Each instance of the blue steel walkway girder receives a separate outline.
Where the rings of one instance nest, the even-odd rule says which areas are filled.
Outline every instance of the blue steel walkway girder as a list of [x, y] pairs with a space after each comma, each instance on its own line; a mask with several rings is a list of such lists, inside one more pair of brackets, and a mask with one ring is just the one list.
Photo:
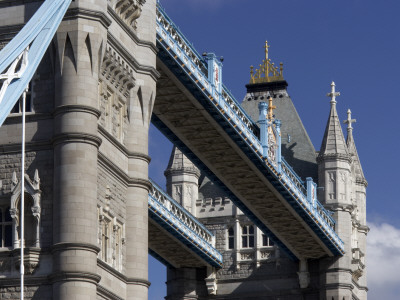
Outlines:
[[191, 214], [178, 203], [164, 192], [157, 184], [150, 180], [152, 187], [150, 191], [148, 200], [149, 218], [149, 253], [154, 257], [166, 265], [176, 267], [203, 267], [209, 265], [216, 268], [222, 268], [222, 254], [215, 249], [215, 238], [213, 234]]
[[[257, 129], [247, 118], [245, 113], [226, 91], [225, 86], [221, 95], [216, 94], [212, 84], [204, 71], [207, 67], [190, 44], [185, 44], [186, 40], [161, 9], [158, 11], [157, 45], [159, 49], [157, 64], [161, 77], [157, 87], [157, 96], [153, 112], [152, 122], [172, 141], [208, 176], [219, 184], [241, 210], [291, 257], [297, 259], [317, 258], [327, 255], [341, 255], [345, 252], [343, 243], [334, 231], [334, 222], [331, 216], [317, 200], [310, 201], [303, 183], [286, 162], [282, 159], [282, 172], [274, 166], [272, 161], [262, 155], [262, 147], [257, 137], [258, 133]], [[210, 140], [207, 135], [214, 136]], [[199, 138], [204, 140], [199, 143]]]

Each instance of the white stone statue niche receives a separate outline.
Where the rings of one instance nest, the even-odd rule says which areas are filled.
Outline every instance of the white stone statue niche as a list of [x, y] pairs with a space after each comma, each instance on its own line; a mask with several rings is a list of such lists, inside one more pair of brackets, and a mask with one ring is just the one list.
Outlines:
[[[38, 170], [35, 170], [34, 178], [32, 181], [27, 174], [25, 174], [24, 199], [24, 241], [25, 255], [24, 260], [25, 272], [28, 274], [32, 274], [39, 264], [40, 244], [40, 230], [41, 200], [40, 179], [38, 174]], [[13, 235], [12, 237], [14, 250], [13, 255], [15, 258], [15, 264], [18, 270], [19, 269], [20, 263], [20, 254], [19, 250], [21, 246], [20, 229], [20, 216], [21, 184], [18, 180], [15, 171], [12, 176], [11, 191], [11, 199], [10, 214], [13, 221]]]

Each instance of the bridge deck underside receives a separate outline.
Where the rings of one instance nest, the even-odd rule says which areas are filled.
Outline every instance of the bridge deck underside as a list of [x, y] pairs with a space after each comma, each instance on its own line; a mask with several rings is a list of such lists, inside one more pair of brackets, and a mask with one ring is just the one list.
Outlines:
[[322, 243], [312, 230], [271, 184], [267, 179], [247, 157], [224, 129], [217, 123], [213, 117], [193, 96], [162, 61], [158, 59], [157, 66], [161, 76], [157, 82], [157, 94], [153, 112], [170, 131], [206, 165], [208, 169], [218, 177], [222, 182], [256, 217], [263, 224], [272, 232], [288, 250], [298, 259], [307, 258], [319, 258], [326, 255], [332, 255], [328, 248]]
[[187, 267], [203, 267], [207, 266], [207, 263], [186, 247], [179, 241], [157, 223], [151, 219], [149, 219], [148, 236], [149, 234], [149, 247], [156, 255], [160, 257], [170, 265], [176, 268]]

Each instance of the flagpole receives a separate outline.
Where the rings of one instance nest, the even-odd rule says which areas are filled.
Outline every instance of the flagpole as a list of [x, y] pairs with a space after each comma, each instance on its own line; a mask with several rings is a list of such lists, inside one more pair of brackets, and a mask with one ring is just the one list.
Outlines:
[[21, 287], [20, 286], [21, 291], [20, 295], [21, 295], [20, 299], [23, 300], [24, 298], [24, 240], [24, 194], [25, 179], [24, 181], [25, 173], [25, 121], [26, 99], [26, 95], [28, 87], [24, 91], [22, 97], [22, 134], [21, 167], [21, 208], [20, 233], [21, 231], [20, 242], [21, 251], [20, 256], [21, 256], [20, 263]]

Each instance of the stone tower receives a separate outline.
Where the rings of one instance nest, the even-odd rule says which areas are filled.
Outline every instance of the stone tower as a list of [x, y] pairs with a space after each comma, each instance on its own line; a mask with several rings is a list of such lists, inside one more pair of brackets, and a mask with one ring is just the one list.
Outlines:
[[[98, 150], [102, 141], [97, 135], [97, 125], [99, 116], [98, 107], [98, 99], [99, 63], [102, 52], [101, 48], [106, 42], [107, 28], [97, 19], [90, 20], [81, 17], [76, 13], [70, 17], [69, 22], [63, 22], [56, 35], [56, 71], [55, 75], [56, 93], [54, 107], [54, 134], [53, 139], [55, 168], [54, 172], [53, 249], [53, 299], [68, 299], [79, 296], [89, 299], [96, 299], [97, 289], [96, 285], [100, 279], [96, 272], [98, 250], [96, 230], [98, 221], [96, 210], [92, 209], [97, 205], [97, 168]], [[90, 1], [80, 1], [73, 4], [71, 8], [77, 11], [84, 9], [94, 10], [101, 14], [105, 13], [107, 4], [105, 0], [99, 0], [94, 3]], [[83, 186], [79, 178], [86, 178]], [[78, 281], [80, 288], [76, 287]]]
[[[275, 68], [273, 72], [264, 76], [252, 72], [251, 82], [246, 85], [247, 93], [241, 105], [254, 121], [258, 120], [259, 104], [272, 97], [269, 106], [274, 109], [275, 118], [281, 120], [282, 155], [303, 179], [311, 177], [320, 184], [319, 198], [324, 206], [333, 212], [336, 223], [335, 229], [346, 245], [346, 254], [342, 257], [328, 258], [297, 262], [292, 261], [237, 208], [220, 188], [202, 174], [199, 179], [199, 191], [194, 214], [204, 224], [215, 233], [217, 249], [224, 255], [224, 267], [213, 275], [201, 273], [204, 280], [195, 269], [181, 271], [172, 269], [168, 271], [168, 292], [167, 299], [176, 299], [198, 298], [203, 299], [262, 299], [315, 299], [334, 300], [367, 299], [365, 264], [365, 252], [367, 227], [365, 214], [366, 184], [352, 134], [352, 120], [350, 114], [345, 122], [348, 126], [347, 142], [343, 134], [336, 108], [336, 98], [338, 94], [333, 83], [331, 94], [331, 109], [320, 151], [316, 152], [287, 91], [287, 82], [283, 79], [282, 70]], [[166, 174], [168, 191], [174, 196], [173, 184], [183, 182], [179, 176], [184, 176], [184, 170], [181, 165], [191, 166], [190, 162], [174, 149]], [[215, 278], [213, 288], [209, 288], [210, 278]], [[171, 168], [175, 164], [180, 167]]]
[[[344, 242], [346, 254], [342, 257], [326, 259], [321, 261], [321, 284], [325, 291], [324, 299], [342, 300], [353, 299], [354, 294], [360, 299], [366, 299], [366, 284], [365, 277], [360, 280], [365, 268], [364, 262], [365, 248], [365, 236], [368, 230], [365, 224], [365, 211], [361, 207], [365, 207], [365, 192], [366, 182], [362, 172], [352, 134], [352, 120], [350, 114], [347, 121], [348, 125], [348, 136], [346, 144], [336, 109], [336, 97], [341, 94], [335, 91], [335, 82], [331, 83], [331, 91], [327, 96], [331, 98], [331, 108], [323, 139], [318, 157], [319, 186], [324, 187], [319, 196], [324, 206], [333, 212], [333, 216], [336, 222], [335, 230]], [[359, 182], [357, 186], [357, 177]]]
[[[30, 89], [30, 110], [27, 114], [26, 157], [26, 186], [28, 215], [37, 225], [29, 230], [34, 233], [35, 241], [28, 241], [27, 256], [26, 296], [37, 299], [148, 299], [148, 195], [151, 184], [148, 179], [148, 132], [155, 96], [158, 73], [156, 69], [156, 0], [74, 0], [71, 4], [32, 81]], [[18, 261], [17, 249], [20, 244], [18, 237], [18, 180], [20, 151], [20, 111], [12, 112], [0, 129], [0, 163], [2, 170], [0, 193], [0, 214], [7, 216], [7, 225], [16, 230], [1, 246], [0, 261], [0, 297], [19, 298]], [[2, 16], [0, 46], [4, 46], [21, 28], [44, 1], [7, 1], [0, 4]]]

